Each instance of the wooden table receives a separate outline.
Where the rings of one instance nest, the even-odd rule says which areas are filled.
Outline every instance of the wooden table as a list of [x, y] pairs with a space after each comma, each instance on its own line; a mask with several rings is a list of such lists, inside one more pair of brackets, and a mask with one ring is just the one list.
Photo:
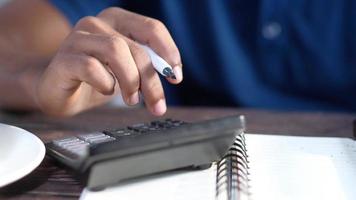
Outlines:
[[[244, 114], [247, 119], [247, 124], [248, 132], [254, 133], [273, 134], [315, 136], [328, 136], [353, 137], [353, 121], [356, 117], [356, 114], [318, 113], [280, 112], [257, 110], [250, 110], [230, 108], [169, 108], [168, 112], [163, 118], [173, 118], [188, 121], [196, 121], [234, 114]], [[22, 114], [4, 113], [0, 113], [0, 122], [14, 125], [28, 130], [34, 133], [41, 138], [44, 143], [54, 139], [89, 131], [102, 130], [108, 128], [124, 127], [131, 124], [153, 120], [156, 119], [143, 108], [123, 109], [103, 107], [76, 116], [71, 118], [61, 119], [51, 118], [37, 113]], [[57, 165], [51, 158], [46, 156], [44, 160], [40, 166], [30, 174], [21, 180], [14, 183], [4, 188], [0, 189], [0, 199], [78, 199], [83, 187], [68, 173]]]

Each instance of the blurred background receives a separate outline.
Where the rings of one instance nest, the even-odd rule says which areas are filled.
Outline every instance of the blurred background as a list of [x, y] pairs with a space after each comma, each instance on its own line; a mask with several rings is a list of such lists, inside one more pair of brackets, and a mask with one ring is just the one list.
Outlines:
[[6, 2], [10, 1], [8, 0], [0, 0], [0, 6]]

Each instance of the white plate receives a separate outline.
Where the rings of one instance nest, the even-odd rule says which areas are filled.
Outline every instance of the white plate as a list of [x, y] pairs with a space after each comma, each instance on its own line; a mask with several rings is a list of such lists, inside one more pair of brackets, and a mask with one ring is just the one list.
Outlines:
[[0, 124], [0, 187], [7, 185], [25, 176], [35, 169], [42, 161], [44, 157], [45, 153], [45, 147], [41, 140], [37, 137], [29, 132], [19, 128], [10, 125]]

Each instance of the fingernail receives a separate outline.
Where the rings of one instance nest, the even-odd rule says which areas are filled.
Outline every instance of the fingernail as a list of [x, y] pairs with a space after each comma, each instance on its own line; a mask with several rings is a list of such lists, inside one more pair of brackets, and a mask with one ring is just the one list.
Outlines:
[[182, 68], [179, 66], [175, 66], [174, 68], [173, 66], [173, 71], [175, 75], [177, 82], [178, 82], [182, 81], [183, 77], [182, 72]]
[[134, 105], [138, 103], [139, 103], [139, 96], [138, 92], [136, 92], [132, 94], [129, 99], [129, 103], [132, 105]]
[[166, 104], [164, 99], [161, 99], [154, 105], [153, 110], [154, 114], [158, 116], [159, 116], [163, 115], [166, 111]]

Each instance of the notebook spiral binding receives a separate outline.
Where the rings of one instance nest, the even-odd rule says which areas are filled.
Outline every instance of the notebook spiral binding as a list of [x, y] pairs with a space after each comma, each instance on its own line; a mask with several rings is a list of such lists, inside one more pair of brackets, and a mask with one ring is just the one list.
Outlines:
[[[235, 141], [229, 150], [225, 155], [222, 160], [217, 163], [216, 188], [216, 200], [246, 200], [250, 199], [249, 184], [249, 164], [245, 140], [244, 132], [240, 133], [242, 134], [237, 135]], [[244, 120], [243, 116], [241, 116], [243, 119]]]

